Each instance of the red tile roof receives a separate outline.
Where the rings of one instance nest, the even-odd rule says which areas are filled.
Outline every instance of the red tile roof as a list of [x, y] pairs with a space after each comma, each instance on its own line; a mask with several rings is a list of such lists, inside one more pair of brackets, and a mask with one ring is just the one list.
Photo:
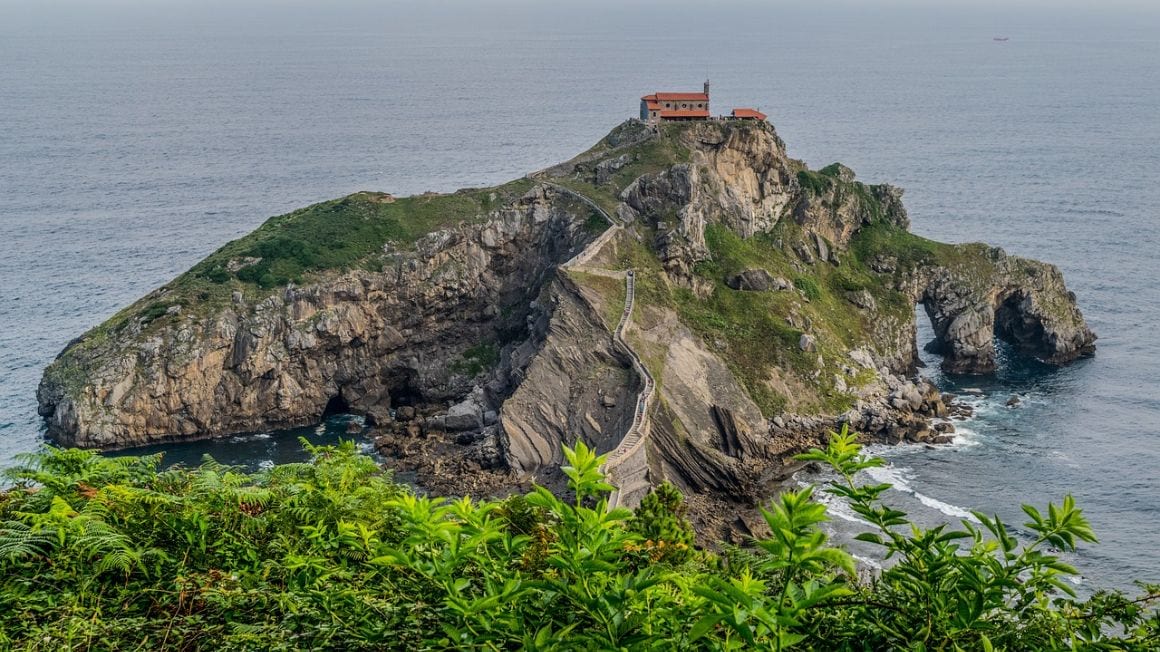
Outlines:
[[671, 92], [659, 92], [655, 94], [657, 100], [662, 101], [698, 101], [705, 102], [709, 101], [709, 95], [703, 92], [697, 93]]
[[660, 113], [660, 118], [709, 118], [710, 114], [708, 109], [695, 110], [664, 110], [662, 109]]
[[767, 115], [755, 109], [749, 108], [734, 108], [731, 115], [736, 118], [741, 118], [763, 120], [767, 120]]

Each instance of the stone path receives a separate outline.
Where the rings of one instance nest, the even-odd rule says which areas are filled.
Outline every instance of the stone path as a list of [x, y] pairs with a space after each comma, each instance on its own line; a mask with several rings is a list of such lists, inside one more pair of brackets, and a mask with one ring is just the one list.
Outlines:
[[[637, 353], [623, 335], [630, 324], [635, 301], [635, 270], [628, 270], [624, 276], [626, 285], [625, 305], [618, 323], [613, 332], [613, 340], [629, 357], [638, 376], [644, 380], [644, 387], [638, 396], [632, 422], [616, 448], [610, 452], [603, 468], [607, 481], [615, 487], [609, 499], [609, 510], [620, 506], [622, 498], [650, 486], [647, 477], [647, 459], [640, 455], [648, 434], [648, 413], [655, 391], [655, 381]], [[568, 188], [550, 182], [540, 181], [549, 187], [580, 200], [595, 210], [609, 222], [610, 228], [561, 267], [567, 268], [577, 268], [587, 263], [623, 226], [620, 221], [614, 218], [595, 202], [582, 194]], [[603, 270], [590, 269], [586, 271], [608, 275], [616, 273]]]

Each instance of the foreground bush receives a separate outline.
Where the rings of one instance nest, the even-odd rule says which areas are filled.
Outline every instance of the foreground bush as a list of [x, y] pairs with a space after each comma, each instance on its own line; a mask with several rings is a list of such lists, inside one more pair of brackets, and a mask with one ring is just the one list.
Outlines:
[[26, 457], [26, 465], [6, 472], [14, 487], [0, 495], [0, 648], [35, 650], [543, 649], [582, 650], [619, 649], [815, 649], [819, 650], [1158, 649], [1160, 621], [1152, 606], [1157, 589], [1136, 600], [1114, 592], [1078, 600], [1063, 579], [1075, 572], [1043, 548], [1067, 550], [1096, 538], [1070, 497], [1042, 512], [1026, 507], [1033, 540], [1017, 541], [999, 519], [978, 514], [980, 527], [919, 529], [879, 500], [888, 485], [858, 486], [856, 471], [883, 462], [863, 456], [853, 437], [843, 432], [805, 458], [831, 465], [843, 480], [826, 490], [843, 497], [876, 529], [859, 537], [880, 546], [893, 563], [870, 582], [858, 581], [852, 559], [818, 529], [826, 514], [809, 489], [782, 494], [763, 512], [773, 535], [719, 556], [694, 549], [678, 491], [665, 484], [636, 511], [608, 510], [600, 459], [582, 444], [567, 452], [571, 497], [562, 500], [542, 488], [501, 501], [446, 500], [417, 496], [348, 445], [310, 449], [314, 460], [250, 474], [209, 461], [196, 469], [158, 470], [159, 457], [107, 458], [84, 451], [51, 449]]

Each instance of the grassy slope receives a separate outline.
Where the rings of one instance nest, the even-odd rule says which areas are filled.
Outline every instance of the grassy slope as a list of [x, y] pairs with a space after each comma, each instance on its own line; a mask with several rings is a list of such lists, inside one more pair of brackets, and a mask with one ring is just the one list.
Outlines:
[[577, 284], [595, 290], [600, 296], [600, 311], [602, 320], [610, 332], [614, 330], [619, 322], [624, 306], [626, 298], [626, 289], [624, 280], [603, 275], [574, 270], [569, 270], [568, 274]]

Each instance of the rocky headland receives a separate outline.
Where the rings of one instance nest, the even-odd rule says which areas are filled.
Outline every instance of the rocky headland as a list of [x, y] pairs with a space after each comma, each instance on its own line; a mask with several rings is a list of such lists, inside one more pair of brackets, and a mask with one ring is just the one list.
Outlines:
[[954, 405], [916, 374], [915, 306], [924, 306], [949, 373], [987, 373], [996, 367], [995, 337], [1047, 363], [1062, 364], [1093, 353], [1095, 340], [1057, 268], [981, 244], [947, 245], [912, 235], [899, 188], [861, 183], [839, 163], [814, 172], [789, 156], [772, 126], [760, 121], [717, 121], [647, 126], [630, 120], [576, 159], [498, 187], [402, 198], [362, 192], [272, 219], [70, 344], [46, 370], [37, 396], [52, 439], [69, 446], [116, 448], [308, 425], [336, 411], [364, 414], [387, 457], [439, 493], [498, 493], [532, 482], [560, 487], [561, 447], [582, 440], [611, 455], [609, 464], [619, 503], [632, 505], [654, 484], [668, 479], [687, 493], [706, 539], [748, 531], [752, 507], [792, 470], [792, 456], [844, 422], [876, 441], [946, 442]]

